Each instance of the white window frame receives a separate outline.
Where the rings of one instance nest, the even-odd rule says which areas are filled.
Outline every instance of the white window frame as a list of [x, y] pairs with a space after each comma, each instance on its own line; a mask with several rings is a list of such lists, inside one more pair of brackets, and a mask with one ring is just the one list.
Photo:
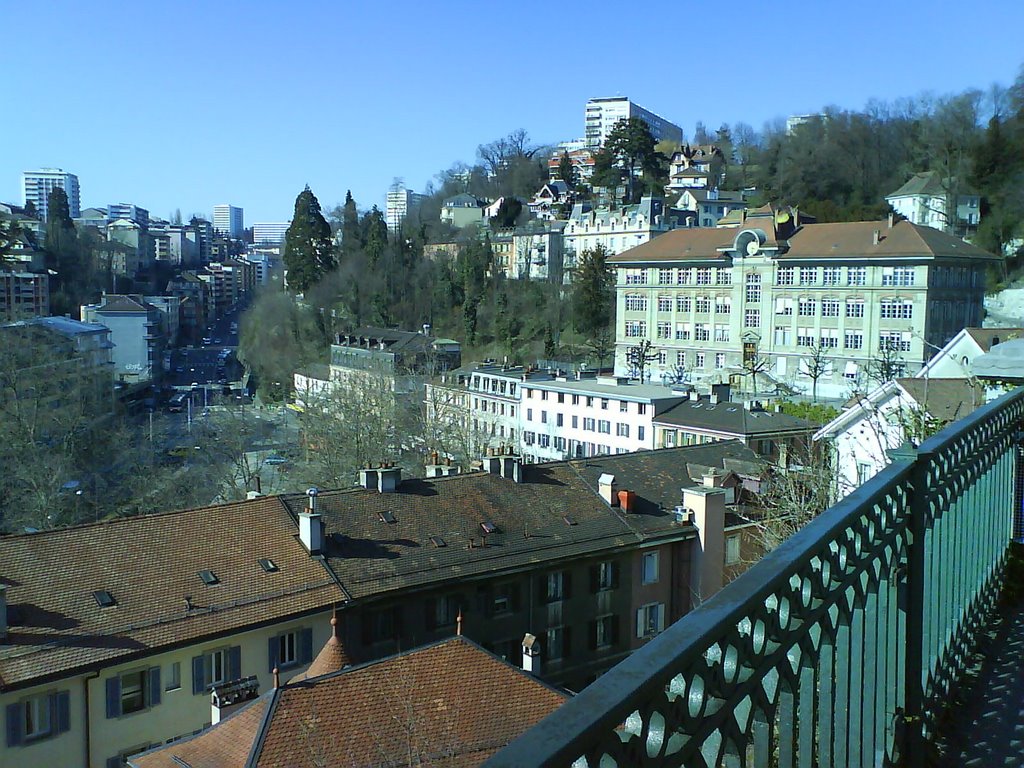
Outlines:
[[659, 580], [659, 553], [658, 551], [644, 553], [642, 559], [642, 585], [656, 584]]

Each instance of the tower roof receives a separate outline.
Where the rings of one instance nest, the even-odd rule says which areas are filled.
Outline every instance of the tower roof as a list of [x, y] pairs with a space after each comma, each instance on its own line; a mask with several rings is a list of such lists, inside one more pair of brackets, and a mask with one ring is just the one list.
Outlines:
[[331, 617], [332, 634], [306, 671], [292, 678], [289, 682], [297, 682], [340, 671], [346, 667], [352, 666], [353, 662], [351, 657], [346, 650], [339, 634], [337, 615]]

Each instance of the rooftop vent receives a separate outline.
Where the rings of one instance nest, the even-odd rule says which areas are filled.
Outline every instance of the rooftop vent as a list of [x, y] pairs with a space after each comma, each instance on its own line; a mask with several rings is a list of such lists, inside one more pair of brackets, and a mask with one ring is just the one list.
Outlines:
[[93, 591], [92, 595], [99, 607], [106, 608], [116, 605], [116, 601], [111, 593], [106, 590]]
[[489, 521], [484, 521], [480, 523], [481, 530], [486, 537], [492, 534], [497, 531], [497, 527], [493, 522]]
[[269, 558], [260, 558], [258, 562], [260, 566], [264, 571], [269, 573], [276, 572], [280, 569], [273, 560]]
[[393, 524], [397, 522], [397, 519], [391, 511], [386, 510], [378, 513], [379, 518], [383, 523]]
[[198, 575], [205, 585], [209, 586], [219, 584], [219, 579], [215, 573], [210, 570], [203, 570], [198, 573]]
[[446, 543], [442, 536], [434, 535], [429, 537], [430, 542], [432, 543], [435, 548], [441, 548], [446, 547]]

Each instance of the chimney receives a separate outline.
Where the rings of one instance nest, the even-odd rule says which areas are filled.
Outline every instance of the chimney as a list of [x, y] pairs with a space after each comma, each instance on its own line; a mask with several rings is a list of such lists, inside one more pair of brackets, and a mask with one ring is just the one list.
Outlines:
[[724, 479], [724, 475], [720, 475], [714, 468], [712, 468], [702, 474], [702, 483], [704, 487], [711, 488], [715, 488], [722, 487], [722, 482]]
[[895, 213], [891, 210], [888, 215], [888, 228], [892, 229], [895, 223]]
[[[881, 232], [878, 228], [873, 231], [873, 245], [877, 246], [879, 244], [881, 237]], [[891, 228], [891, 222], [890, 225]]]
[[380, 493], [395, 493], [401, 481], [401, 468], [393, 465], [389, 464], [377, 470], [378, 484], [377, 488]]
[[243, 679], [215, 686], [211, 695], [211, 722], [214, 726], [230, 714], [258, 696], [259, 685], [257, 676], [251, 676]]
[[717, 394], [719, 403], [729, 402], [731, 398], [731, 386], [727, 383], [711, 384], [711, 389], [712, 393]]
[[635, 492], [626, 489], [618, 491], [619, 505], [623, 512], [630, 513], [634, 511], [636, 495]]
[[715, 391], [713, 389], [709, 397], [709, 403], [713, 405], [717, 405], [719, 401], [719, 394]]
[[0, 641], [6, 640], [8, 631], [7, 602], [6, 593], [6, 585], [0, 584]]
[[482, 470], [488, 473], [500, 475], [502, 470], [500, 458], [495, 455], [493, 449], [488, 448], [482, 460]]
[[514, 454], [511, 446], [502, 447], [502, 455], [499, 457], [500, 461], [500, 472], [502, 477], [509, 479], [517, 483], [523, 483], [522, 468], [522, 463], [519, 457]]
[[431, 329], [431, 325], [428, 323], [424, 323], [422, 326], [422, 331], [424, 336], [429, 336], [430, 334]]
[[312, 487], [307, 490], [309, 501], [308, 509], [299, 513], [299, 534], [301, 542], [311, 555], [319, 555], [323, 549], [324, 537], [322, 516], [316, 511], [316, 499], [319, 491], [316, 487]]
[[605, 473], [600, 476], [598, 483], [599, 485], [599, 493], [602, 499], [610, 506], [614, 507], [619, 505], [619, 500], [617, 492], [615, 477], [611, 474]]
[[359, 470], [359, 486], [366, 490], [376, 490], [378, 486], [378, 470], [370, 467]]
[[261, 491], [261, 482], [260, 477], [257, 473], [254, 478], [255, 489], [247, 492], [246, 498], [250, 500], [261, 497], [263, 495]]
[[695, 390], [691, 390], [689, 393], [689, 399], [691, 402], [695, 402], [699, 401], [699, 393]]
[[541, 657], [539, 645], [536, 638], [533, 634], [526, 633], [522, 642], [522, 667], [524, 671], [539, 677], [541, 673]]
[[725, 493], [724, 489], [699, 486], [683, 489], [683, 506], [692, 511], [692, 519], [698, 535], [694, 541], [691, 556], [691, 593], [693, 597], [693, 607], [697, 607], [720, 590], [723, 584], [723, 572], [725, 552]]

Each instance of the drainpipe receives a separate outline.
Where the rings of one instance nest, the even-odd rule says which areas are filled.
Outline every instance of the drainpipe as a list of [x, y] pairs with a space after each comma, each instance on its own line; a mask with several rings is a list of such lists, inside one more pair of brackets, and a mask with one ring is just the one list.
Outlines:
[[85, 743], [85, 760], [84, 765], [91, 766], [91, 734], [90, 711], [91, 713], [89, 686], [90, 680], [99, 678], [99, 670], [90, 675], [86, 675], [83, 679], [84, 706], [85, 714], [84, 721]]

